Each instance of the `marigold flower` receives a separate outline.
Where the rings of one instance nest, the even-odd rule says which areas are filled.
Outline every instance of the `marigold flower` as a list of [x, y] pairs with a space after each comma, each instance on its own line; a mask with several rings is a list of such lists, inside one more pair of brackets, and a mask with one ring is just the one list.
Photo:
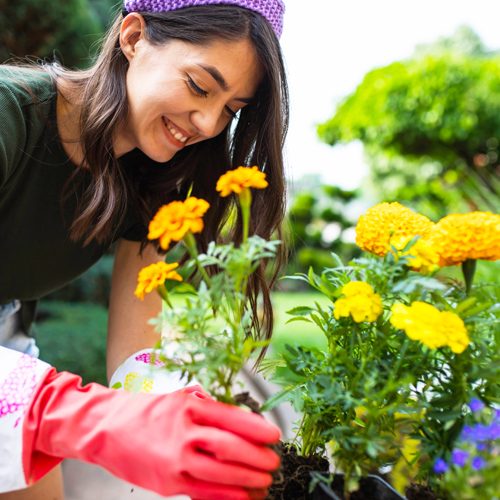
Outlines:
[[148, 239], [152, 240], [159, 239], [160, 245], [165, 250], [169, 248], [171, 241], [180, 241], [189, 230], [192, 233], [198, 233], [202, 231], [204, 227], [202, 217], [208, 209], [210, 205], [207, 201], [194, 197], [190, 197], [183, 201], [175, 201], [161, 207], [149, 225], [149, 230]]
[[139, 272], [138, 279], [138, 284], [134, 294], [143, 301], [144, 293], [149, 293], [161, 285], [168, 279], [182, 281], [182, 278], [174, 269], [178, 267], [178, 263], [169, 264], [162, 261], [144, 268]]
[[246, 188], [253, 188], [262, 189], [268, 187], [268, 182], [265, 180], [266, 174], [260, 171], [257, 166], [250, 167], [238, 167], [237, 169], [229, 171], [221, 176], [218, 181], [215, 189], [220, 192], [220, 197], [225, 197], [233, 193], [239, 194]]
[[425, 274], [429, 274], [439, 267], [440, 259], [437, 246], [430, 238], [420, 238], [407, 252], [402, 252], [402, 251], [413, 237], [408, 236], [406, 237], [390, 238], [390, 244], [400, 251], [398, 255], [403, 255], [408, 256], [409, 260], [408, 264], [412, 270]]
[[467, 260], [500, 260], [500, 215], [496, 215], [489, 212], [472, 212], [467, 214], [454, 214], [446, 216], [437, 223], [432, 230], [431, 237], [438, 250], [440, 258], [440, 266], [449, 266], [461, 264]]
[[376, 205], [368, 210], [364, 216], [361, 216], [356, 227], [356, 244], [363, 249], [382, 257], [389, 251], [392, 239], [396, 241], [407, 238], [407, 241], [417, 235], [425, 237], [429, 234], [434, 224], [426, 217], [420, 214], [416, 213], [396, 202], [391, 203], [383, 203]]
[[395, 328], [403, 330], [413, 340], [418, 340], [431, 349], [447, 346], [455, 353], [460, 353], [464, 351], [470, 342], [467, 330], [461, 318], [452, 312], [439, 310], [430, 304], [422, 302], [416, 301], [409, 306], [398, 304], [393, 305], [391, 310], [393, 314], [390, 319], [391, 323]]
[[345, 285], [342, 289], [343, 298], [338, 299], [335, 303], [334, 315], [337, 320], [341, 317], [347, 317], [351, 316], [356, 323], [360, 323], [365, 321], [370, 322], [375, 322], [383, 311], [382, 300], [380, 295], [374, 293], [373, 289], [368, 283], [359, 281], [353, 281]]

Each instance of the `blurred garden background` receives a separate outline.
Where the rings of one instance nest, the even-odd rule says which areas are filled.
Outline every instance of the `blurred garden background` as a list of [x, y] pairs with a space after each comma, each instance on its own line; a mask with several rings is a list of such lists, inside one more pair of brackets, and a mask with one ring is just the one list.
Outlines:
[[[496, 1], [421, 0], [418, 4], [396, 0], [337, 2], [330, 0], [286, 0], [287, 10], [282, 44], [290, 77], [292, 118], [287, 150], [289, 189], [287, 230], [291, 246], [287, 275], [333, 265], [332, 250], [346, 262], [360, 255], [355, 243], [355, 226], [359, 216], [373, 204], [383, 201], [397, 201], [437, 221], [448, 213], [487, 210], [500, 214], [500, 32], [495, 21], [500, 8]], [[0, 62], [13, 57], [52, 58], [54, 54], [67, 66], [83, 68], [91, 64], [96, 44], [118, 8], [114, 0], [0, 0]], [[84, 382], [95, 381], [105, 384], [105, 356], [108, 300], [113, 259], [112, 251], [76, 282], [41, 301], [35, 335], [43, 358], [60, 369], [82, 374]], [[313, 302], [318, 297], [295, 280], [281, 280], [274, 296], [276, 327], [272, 348], [297, 341], [307, 345], [319, 345], [324, 341], [314, 325], [300, 322], [286, 325], [286, 310]], [[498, 264], [481, 262], [478, 271], [484, 281], [500, 283]], [[183, 250], [177, 248], [168, 260], [174, 260]], [[449, 279], [459, 279], [459, 274], [450, 270]]]

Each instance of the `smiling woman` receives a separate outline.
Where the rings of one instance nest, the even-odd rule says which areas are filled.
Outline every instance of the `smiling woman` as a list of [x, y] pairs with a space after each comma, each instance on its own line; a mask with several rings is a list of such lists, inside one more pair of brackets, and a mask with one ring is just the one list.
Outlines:
[[[108, 328], [107, 365], [109, 378], [131, 355], [154, 346], [159, 336], [146, 321], [160, 312], [160, 299], [150, 294], [142, 301], [133, 295], [139, 270], [162, 259], [164, 252], [147, 241], [147, 225], [161, 205], [186, 198], [187, 192], [211, 205], [204, 217], [205, 231], [195, 234], [199, 252], [205, 251], [209, 241], [221, 239], [221, 231], [236, 205], [236, 195], [220, 198], [215, 189], [219, 176], [242, 165], [256, 165], [265, 172], [269, 188], [253, 195], [251, 232], [268, 240], [275, 231], [280, 238], [286, 200], [282, 150], [288, 124], [288, 91], [279, 41], [284, 9], [283, 0], [128, 0], [104, 40], [95, 63], [86, 71], [72, 71], [55, 62], [35, 65], [0, 66], [0, 402], [0, 492], [9, 492], [7, 499], [61, 498], [60, 477], [56, 472], [41, 483], [18, 494], [11, 492], [35, 483], [65, 458], [77, 458], [101, 465], [122, 478], [165, 495], [186, 494], [198, 499], [237, 499], [264, 498], [270, 481], [269, 471], [277, 467], [277, 456], [264, 445], [278, 440], [278, 430], [258, 417], [229, 413], [218, 403], [207, 400], [198, 387], [190, 388], [191, 394], [146, 394], [131, 401], [128, 394], [97, 386], [80, 387], [78, 377], [64, 372], [58, 374], [45, 363], [35, 359], [36, 347], [28, 335], [38, 299], [74, 279], [100, 258], [113, 242], [118, 242], [112, 280]], [[273, 320], [269, 292], [283, 258], [278, 256], [271, 279], [267, 281], [264, 264], [251, 276], [248, 291], [256, 327], [263, 339], [272, 336]], [[240, 212], [227, 236], [238, 244], [244, 235]], [[262, 293], [264, 314], [256, 314], [258, 293]], [[206, 451], [192, 446], [202, 432]]]

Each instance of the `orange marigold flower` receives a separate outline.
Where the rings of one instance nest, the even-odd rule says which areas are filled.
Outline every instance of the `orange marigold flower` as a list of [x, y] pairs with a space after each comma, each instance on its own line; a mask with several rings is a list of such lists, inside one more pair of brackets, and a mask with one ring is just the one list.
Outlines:
[[500, 259], [500, 216], [489, 212], [472, 212], [467, 214], [454, 214], [446, 216], [437, 223], [433, 229], [431, 237], [438, 250], [440, 258], [440, 266], [449, 266], [461, 264], [467, 260], [489, 260], [494, 261]]
[[385, 202], [377, 205], [369, 209], [364, 216], [361, 216], [356, 227], [356, 244], [363, 249], [382, 257], [390, 250], [390, 244], [392, 239], [411, 238], [417, 235], [425, 237], [429, 234], [434, 224], [426, 217], [420, 214], [416, 213], [396, 202], [390, 203]]
[[149, 225], [149, 230], [148, 239], [152, 240], [159, 239], [160, 245], [165, 250], [169, 248], [171, 241], [180, 241], [189, 230], [192, 233], [198, 233], [202, 231], [204, 227], [202, 217], [208, 209], [210, 205], [207, 201], [194, 197], [190, 197], [183, 201], [175, 201], [161, 207]]
[[260, 171], [257, 166], [250, 167], [238, 167], [237, 169], [229, 171], [221, 176], [218, 181], [215, 189], [220, 192], [220, 197], [225, 197], [232, 193], [240, 194], [245, 188], [253, 188], [262, 189], [268, 187], [268, 182], [265, 180], [266, 174]]
[[168, 264], [162, 261], [144, 268], [139, 272], [138, 279], [138, 284], [134, 294], [143, 301], [144, 293], [149, 293], [161, 285], [168, 279], [182, 281], [182, 278], [174, 269], [178, 267], [178, 263]]

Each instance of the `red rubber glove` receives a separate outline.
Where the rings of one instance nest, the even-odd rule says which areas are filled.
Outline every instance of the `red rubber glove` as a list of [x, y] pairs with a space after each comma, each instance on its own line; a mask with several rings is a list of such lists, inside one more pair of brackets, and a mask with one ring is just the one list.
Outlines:
[[265, 491], [272, 483], [270, 472], [279, 466], [279, 457], [265, 445], [276, 442], [280, 436], [280, 430], [259, 416], [234, 407], [207, 399], [205, 395], [180, 391], [165, 395], [147, 394], [112, 390], [96, 384], [81, 385], [81, 378], [75, 375], [50, 369], [36, 388], [26, 412], [23, 429], [23, 464], [28, 485], [37, 480], [65, 458], [73, 458], [99, 465], [122, 479], [165, 496], [181, 494], [189, 495], [193, 500], [245, 500], [253, 498], [265, 498]]

